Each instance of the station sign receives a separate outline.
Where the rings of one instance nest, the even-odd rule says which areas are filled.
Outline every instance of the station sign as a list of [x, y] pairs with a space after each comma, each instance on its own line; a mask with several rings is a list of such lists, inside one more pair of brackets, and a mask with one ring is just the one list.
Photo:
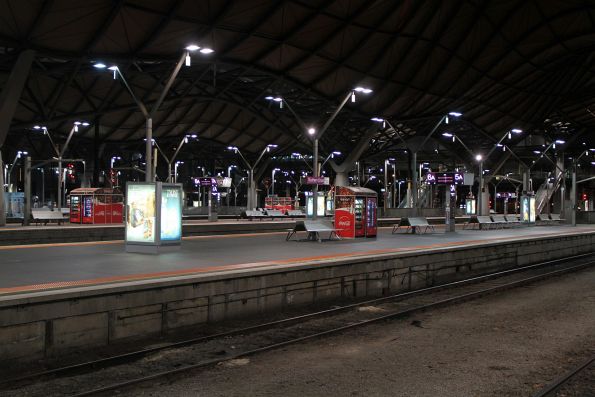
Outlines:
[[321, 177], [305, 176], [307, 177], [302, 177], [302, 183], [308, 185], [329, 185], [330, 183], [330, 178], [328, 177]]
[[463, 185], [465, 181], [465, 177], [464, 173], [458, 172], [442, 172], [444, 173], [436, 172], [430, 172], [426, 174], [426, 181], [428, 184], [447, 185]]
[[194, 178], [195, 185], [203, 187], [221, 187], [226, 188], [231, 187], [231, 182], [232, 182], [231, 178], [227, 177], [198, 177]]

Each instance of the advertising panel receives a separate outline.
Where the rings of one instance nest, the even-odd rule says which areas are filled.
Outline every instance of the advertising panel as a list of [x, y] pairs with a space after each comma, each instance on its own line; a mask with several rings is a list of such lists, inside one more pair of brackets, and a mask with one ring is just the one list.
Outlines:
[[180, 242], [182, 235], [182, 192], [180, 187], [176, 186], [163, 186], [161, 192], [161, 220], [160, 235], [161, 241], [168, 242]]
[[330, 179], [331, 178], [322, 176], [321, 177], [305, 176], [307, 177], [302, 177], [302, 183], [308, 185], [329, 185], [330, 183]]
[[139, 184], [129, 183], [127, 186], [126, 203], [127, 207], [126, 232], [126, 241], [136, 243], [145, 243], [152, 244], [156, 242], [155, 229], [156, 196], [155, 189], [155, 184]]
[[521, 201], [521, 221], [530, 223], [534, 223], [536, 218], [535, 209], [535, 197], [529, 196], [522, 196]]
[[335, 196], [335, 226], [338, 236], [342, 238], [355, 238], [355, 221], [354, 204], [355, 196]]
[[[318, 196], [317, 205], [317, 216], [325, 216], [325, 197], [320, 195]], [[313, 213], [313, 196], [309, 196], [308, 198], [307, 196], [307, 215], [312, 217]]]

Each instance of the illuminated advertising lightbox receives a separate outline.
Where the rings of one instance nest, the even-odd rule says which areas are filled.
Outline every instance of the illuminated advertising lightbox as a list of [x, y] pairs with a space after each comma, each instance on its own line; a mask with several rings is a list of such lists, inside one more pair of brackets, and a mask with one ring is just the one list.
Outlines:
[[521, 201], [521, 221], [529, 223], [534, 223], [536, 218], [535, 209], [535, 197], [529, 196], [522, 196]]
[[180, 242], [182, 235], [182, 191], [180, 186], [163, 185], [161, 192], [161, 215], [160, 236], [161, 242]]
[[[325, 197], [321, 195], [318, 196], [317, 205], [317, 216], [325, 216]], [[307, 216], [312, 216], [313, 214], [313, 196], [309, 196], [308, 198], [307, 196]]]
[[126, 231], [126, 242], [152, 244], [156, 242], [155, 229], [156, 225], [155, 209], [156, 211], [156, 193], [155, 184], [142, 184], [128, 183], [126, 190], [126, 204], [127, 208]]

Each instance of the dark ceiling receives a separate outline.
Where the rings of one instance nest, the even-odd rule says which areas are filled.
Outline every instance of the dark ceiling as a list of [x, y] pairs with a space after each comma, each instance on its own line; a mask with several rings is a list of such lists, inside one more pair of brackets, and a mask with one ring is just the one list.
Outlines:
[[[379, 116], [389, 119], [406, 139], [428, 133], [441, 116], [455, 109], [464, 115], [452, 128], [474, 150], [488, 150], [508, 129], [521, 127], [526, 133], [514, 143], [520, 146], [529, 134], [567, 141], [566, 147], [595, 146], [591, 129], [595, 126], [594, 79], [595, 31], [595, 1], [543, 0], [486, 1], [260, 0], [84, 0], [2, 0], [0, 16], [0, 81], [4, 84], [20, 51], [36, 49], [36, 60], [12, 123], [8, 144], [15, 148], [30, 141], [31, 127], [41, 122], [57, 133], [66, 133], [76, 118], [100, 124], [100, 140], [109, 144], [139, 144], [144, 136], [144, 118], [120, 80], [92, 66], [94, 62], [116, 63], [144, 103], [154, 103], [185, 46], [193, 42], [216, 50], [212, 55], [192, 54], [192, 66], [183, 68], [153, 121], [156, 140], [177, 140], [186, 133], [196, 133], [208, 143], [237, 146], [249, 153], [257, 153], [271, 142], [287, 153], [309, 147], [309, 141], [290, 111], [264, 99], [268, 95], [282, 95], [307, 124], [319, 127], [355, 86], [368, 86], [375, 91], [369, 96], [358, 95], [356, 103], [349, 102], [321, 140], [323, 150], [347, 150], [371, 125], [370, 117]], [[400, 141], [393, 130], [380, 131], [366, 155], [394, 150]], [[81, 144], [93, 136], [93, 127], [75, 141]], [[451, 145], [451, 152], [462, 150]]]

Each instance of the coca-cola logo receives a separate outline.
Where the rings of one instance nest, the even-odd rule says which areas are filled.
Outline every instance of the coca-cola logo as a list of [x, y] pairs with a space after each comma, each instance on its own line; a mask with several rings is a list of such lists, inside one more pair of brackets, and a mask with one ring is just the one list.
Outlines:
[[340, 218], [337, 223], [338, 227], [345, 228], [351, 227], [351, 219], [345, 216], [344, 216]]

